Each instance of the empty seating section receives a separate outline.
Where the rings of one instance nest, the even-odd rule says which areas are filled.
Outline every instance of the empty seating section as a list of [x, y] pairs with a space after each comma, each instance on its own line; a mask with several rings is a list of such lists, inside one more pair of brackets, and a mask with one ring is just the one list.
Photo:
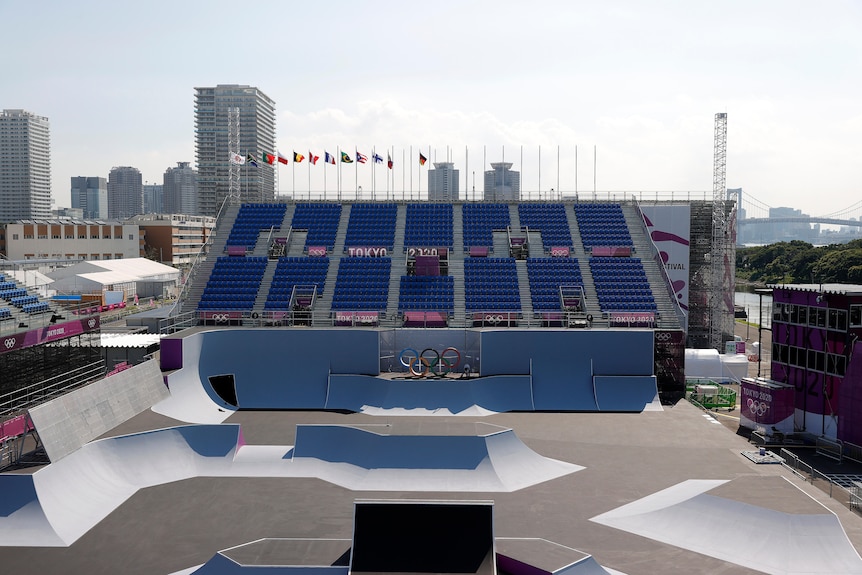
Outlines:
[[565, 206], [561, 204], [545, 203], [523, 203], [518, 205], [519, 218], [521, 227], [527, 227], [531, 230], [540, 230], [545, 251], [549, 251], [553, 247], [567, 247], [571, 248], [573, 244], [568, 220], [566, 216]]
[[491, 311], [516, 312], [521, 310], [521, 306], [516, 263], [515, 258], [466, 258], [464, 262], [465, 308], [468, 313], [472, 312]]
[[298, 285], [305, 286], [315, 285], [317, 289], [318, 296], [323, 292], [329, 265], [329, 257], [281, 257], [278, 261], [264, 307], [267, 310], [288, 310], [294, 286]]
[[4, 282], [0, 284], [0, 297], [8, 301], [13, 298], [22, 296], [27, 295], [26, 289], [17, 287], [17, 284], [14, 282]]
[[639, 258], [610, 257], [592, 257], [589, 261], [590, 268], [594, 281], [598, 299], [602, 312], [636, 311], [655, 312], [657, 308], [645, 271]]
[[12, 313], [10, 309], [8, 308], [0, 308], [0, 320], [12, 318]]
[[423, 311], [444, 312], [450, 314], [454, 313], [454, 281], [452, 276], [406, 276], [401, 276], [399, 291], [399, 300], [398, 307], [399, 311]]
[[535, 312], [548, 311], [556, 311], [561, 310], [560, 285], [573, 286], [584, 286], [578, 260], [573, 258], [528, 258], [526, 261], [532, 305]]
[[354, 204], [351, 209], [345, 240], [345, 247], [385, 247], [391, 251], [394, 246], [397, 211], [397, 205], [393, 203], [382, 203], [380, 204]]
[[580, 203], [573, 205], [584, 249], [588, 250], [596, 246], [632, 247], [633, 243], [621, 206], [617, 204], [599, 204]]
[[406, 209], [406, 215], [404, 244], [405, 248], [416, 247], [446, 247], [451, 249], [453, 245], [453, 211], [452, 204], [407, 204]]
[[45, 312], [50, 310], [50, 305], [46, 302], [33, 302], [26, 304], [22, 305], [21, 308], [23, 312], [32, 314], [37, 313]]
[[484, 247], [493, 248], [493, 230], [506, 230], [510, 225], [510, 211], [508, 205], [495, 203], [464, 203], [462, 210], [464, 249], [468, 250], [472, 247]]
[[266, 257], [238, 257], [222, 256], [217, 259], [198, 305], [199, 310], [251, 310], [258, 292], [263, 275], [268, 261]]
[[268, 230], [273, 227], [280, 229], [286, 210], [286, 204], [274, 203], [257, 203], [253, 204], [242, 204], [232, 227], [225, 247], [244, 247], [248, 251], [253, 250], [261, 230]]
[[385, 311], [387, 305], [391, 266], [391, 257], [350, 257], [340, 259], [331, 306], [332, 311]]
[[294, 230], [308, 230], [304, 247], [315, 246], [325, 246], [330, 253], [333, 249], [341, 215], [342, 205], [335, 203], [307, 203], [296, 205], [291, 225]]

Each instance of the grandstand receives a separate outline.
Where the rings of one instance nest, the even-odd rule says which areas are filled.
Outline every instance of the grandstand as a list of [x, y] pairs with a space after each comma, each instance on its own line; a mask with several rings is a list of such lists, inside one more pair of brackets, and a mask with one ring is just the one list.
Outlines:
[[299, 571], [480, 573], [510, 575], [544, 573], [862, 573], [862, 524], [857, 516], [779, 466], [759, 466], [743, 455], [749, 443], [681, 401], [686, 327], [678, 296], [636, 202], [559, 202], [502, 203], [326, 202], [226, 205], [212, 240], [190, 275], [176, 316], [165, 324], [158, 361], [147, 361], [30, 410], [28, 416], [51, 464], [0, 476], [0, 563], [14, 572], [234, 573]]

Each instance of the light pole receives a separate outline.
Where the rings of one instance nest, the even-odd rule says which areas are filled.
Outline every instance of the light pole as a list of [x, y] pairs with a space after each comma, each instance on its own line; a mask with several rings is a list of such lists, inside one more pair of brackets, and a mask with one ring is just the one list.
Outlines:
[[755, 290], [759, 297], [758, 345], [758, 359], [757, 378], [761, 378], [761, 367], [763, 350], [762, 347], [763, 316], [762, 303], [763, 305], [763, 296], [772, 294], [772, 288], [759, 288]]

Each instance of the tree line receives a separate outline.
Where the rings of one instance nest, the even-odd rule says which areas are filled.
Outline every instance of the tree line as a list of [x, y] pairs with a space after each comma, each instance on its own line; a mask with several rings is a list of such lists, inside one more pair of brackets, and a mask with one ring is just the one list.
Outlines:
[[796, 240], [760, 246], [737, 248], [736, 255], [736, 281], [764, 284], [797, 283], [839, 283], [862, 284], [862, 239], [857, 239], [845, 244], [835, 244], [816, 247], [804, 241]]

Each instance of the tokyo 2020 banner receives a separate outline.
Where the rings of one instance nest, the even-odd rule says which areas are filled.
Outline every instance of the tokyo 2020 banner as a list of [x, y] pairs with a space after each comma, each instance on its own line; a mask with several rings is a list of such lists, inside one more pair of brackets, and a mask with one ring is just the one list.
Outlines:
[[100, 330], [100, 318], [97, 314], [89, 317], [60, 324], [54, 324], [41, 328], [24, 332], [7, 335], [0, 337], [0, 354], [24, 348], [38, 345], [71, 337], [85, 333]]

